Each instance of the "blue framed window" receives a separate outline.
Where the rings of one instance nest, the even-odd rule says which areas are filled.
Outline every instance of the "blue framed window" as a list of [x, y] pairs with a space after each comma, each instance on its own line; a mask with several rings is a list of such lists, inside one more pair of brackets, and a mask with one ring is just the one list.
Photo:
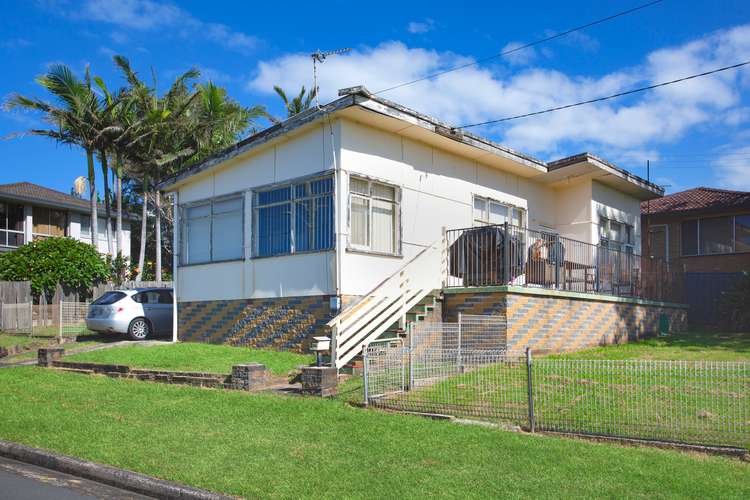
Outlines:
[[332, 176], [296, 182], [255, 192], [255, 255], [260, 257], [327, 250], [334, 248], [335, 244], [334, 233], [334, 209], [333, 200], [334, 184]]

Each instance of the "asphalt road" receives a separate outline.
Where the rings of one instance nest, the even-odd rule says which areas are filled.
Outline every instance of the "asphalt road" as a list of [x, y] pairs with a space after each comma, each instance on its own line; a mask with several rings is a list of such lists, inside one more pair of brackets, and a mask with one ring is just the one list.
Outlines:
[[73, 476], [0, 457], [0, 500], [84, 500], [97, 499], [120, 500], [130, 499], [141, 500], [149, 498], [141, 495]]

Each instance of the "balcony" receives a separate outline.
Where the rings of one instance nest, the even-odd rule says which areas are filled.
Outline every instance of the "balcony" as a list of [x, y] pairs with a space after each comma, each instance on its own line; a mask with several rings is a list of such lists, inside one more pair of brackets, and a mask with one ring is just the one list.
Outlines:
[[626, 250], [608, 248], [560, 236], [506, 224], [448, 230], [446, 234], [448, 266], [446, 287], [471, 287], [509, 285], [665, 301], [679, 302], [681, 298], [681, 275], [666, 260], [645, 257]]

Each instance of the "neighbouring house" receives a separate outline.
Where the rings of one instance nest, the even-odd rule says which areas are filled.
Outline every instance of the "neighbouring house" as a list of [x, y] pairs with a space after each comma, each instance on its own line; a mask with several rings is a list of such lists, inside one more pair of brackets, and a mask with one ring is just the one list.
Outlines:
[[177, 336], [183, 340], [306, 350], [313, 335], [332, 335], [331, 356], [339, 368], [380, 335], [403, 334], [418, 321], [456, 318], [458, 314], [492, 314], [502, 318], [509, 349], [528, 345], [541, 350], [568, 350], [655, 333], [666, 316], [674, 329], [684, 326], [686, 309], [655, 294], [654, 283], [668, 280], [642, 264], [640, 202], [662, 196], [663, 189], [588, 153], [547, 163], [446, 124], [358, 88], [340, 90], [340, 98], [320, 108], [310, 109], [259, 133], [163, 182], [159, 188], [172, 193], [176, 217], [174, 237], [178, 321]]
[[685, 300], [691, 307], [691, 322], [697, 325], [716, 325], [719, 321], [719, 300], [723, 291], [728, 290], [743, 272], [750, 272], [750, 192], [733, 191], [703, 187], [698, 187], [641, 203], [644, 254], [665, 260], [671, 266], [684, 275]]
[[[91, 229], [90, 205], [88, 200], [84, 200], [71, 195], [29, 182], [19, 182], [0, 185], [0, 251], [11, 251], [28, 242], [49, 237], [61, 237], [65, 236], [91, 243]], [[101, 253], [108, 253], [108, 245], [106, 237], [106, 222], [104, 205], [100, 204], [98, 210], [98, 233], [95, 244]], [[123, 255], [130, 257], [130, 218], [126, 215], [123, 219]], [[114, 232], [115, 226], [113, 215], [112, 229]]]

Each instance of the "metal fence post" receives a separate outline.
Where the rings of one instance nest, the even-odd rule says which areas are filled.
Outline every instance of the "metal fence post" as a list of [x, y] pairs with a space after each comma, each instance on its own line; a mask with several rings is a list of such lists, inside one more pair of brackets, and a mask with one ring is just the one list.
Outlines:
[[408, 348], [409, 378], [409, 385], [408, 389], [411, 390], [414, 386], [414, 377], [413, 354], [413, 347], [414, 343], [413, 341], [414, 329], [414, 325], [410, 324], [408, 328], [409, 344]]
[[368, 352], [368, 348], [363, 349], [363, 382], [364, 398], [364, 402], [365, 406], [369, 405], [369, 392], [368, 388], [369, 382]]
[[457, 368], [459, 373], [463, 373], [461, 343], [462, 345], [462, 313], [458, 312], [458, 332], [457, 339], [458, 343], [457, 348]]
[[510, 236], [509, 225], [506, 221], [503, 225], [504, 226], [503, 253], [503, 284], [508, 284], [510, 281], [511, 272], [510, 274]]
[[532, 355], [532, 350], [528, 347], [526, 349], [527, 384], [528, 400], [528, 416], [530, 432], [535, 432], [535, 416], [534, 407], [533, 384]]
[[60, 297], [59, 306], [59, 322], [58, 320], [59, 326], [59, 335], [58, 335], [60, 342], [62, 342], [63, 336], [63, 302], [62, 297]]

